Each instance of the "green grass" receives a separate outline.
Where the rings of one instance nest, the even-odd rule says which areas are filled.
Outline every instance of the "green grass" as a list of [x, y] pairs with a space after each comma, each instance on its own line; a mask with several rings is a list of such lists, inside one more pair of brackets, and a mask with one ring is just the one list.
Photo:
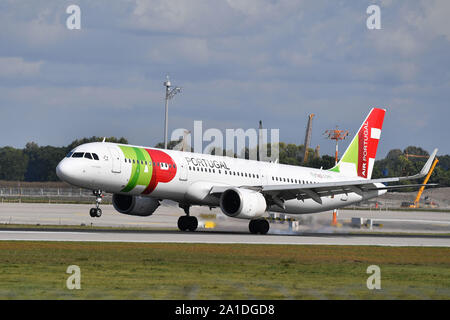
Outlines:
[[[450, 248], [413, 248], [317, 246], [250, 245], [188, 244], [79, 243], [55, 242], [20, 242], [6, 241], [0, 243], [0, 299], [323, 299], [450, 299]], [[81, 269], [81, 290], [67, 290], [66, 281], [69, 276], [66, 272], [68, 265], [78, 265]], [[381, 290], [367, 290], [367, 266], [374, 264], [381, 268]]]

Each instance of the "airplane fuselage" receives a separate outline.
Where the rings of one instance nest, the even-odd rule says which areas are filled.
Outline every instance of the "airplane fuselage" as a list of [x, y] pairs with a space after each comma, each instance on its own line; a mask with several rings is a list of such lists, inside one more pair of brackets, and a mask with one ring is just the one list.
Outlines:
[[[102, 142], [84, 144], [74, 149], [57, 167], [57, 174], [62, 180], [79, 187], [111, 193], [173, 200], [181, 204], [219, 207], [219, 198], [209, 194], [213, 186], [256, 188], [268, 185], [312, 184], [316, 183], [348, 181], [355, 179], [333, 171], [227, 157], [178, 151]], [[378, 196], [386, 192], [385, 190], [373, 190], [358, 194], [354, 192], [322, 197], [321, 204], [310, 198], [285, 200], [284, 207], [272, 204], [267, 210], [295, 214], [302, 214], [318, 212], [343, 207]]]

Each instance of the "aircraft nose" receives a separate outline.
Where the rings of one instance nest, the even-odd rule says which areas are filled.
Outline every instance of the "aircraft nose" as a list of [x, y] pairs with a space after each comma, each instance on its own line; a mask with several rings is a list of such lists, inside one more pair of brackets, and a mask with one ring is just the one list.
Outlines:
[[70, 166], [67, 161], [64, 161], [67, 159], [63, 159], [57, 166], [56, 169], [56, 173], [60, 180], [65, 181], [70, 180], [71, 170]]

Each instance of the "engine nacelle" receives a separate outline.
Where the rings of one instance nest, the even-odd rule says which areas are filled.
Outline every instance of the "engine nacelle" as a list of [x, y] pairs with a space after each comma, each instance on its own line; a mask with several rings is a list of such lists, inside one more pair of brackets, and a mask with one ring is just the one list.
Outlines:
[[223, 213], [229, 217], [245, 219], [251, 219], [259, 217], [263, 215], [266, 210], [267, 206], [266, 200], [262, 194], [258, 192], [252, 190], [240, 188], [230, 188], [223, 192], [220, 199], [220, 206]]
[[160, 204], [159, 200], [152, 198], [148, 197], [136, 196], [117, 194], [113, 194], [112, 198], [112, 202], [115, 209], [119, 212], [123, 214], [133, 215], [138, 216], [150, 216], [157, 209]]

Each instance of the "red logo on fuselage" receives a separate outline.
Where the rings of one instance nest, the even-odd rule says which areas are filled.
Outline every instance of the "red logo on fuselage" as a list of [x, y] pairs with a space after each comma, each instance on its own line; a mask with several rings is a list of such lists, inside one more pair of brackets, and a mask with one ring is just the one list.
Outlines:
[[142, 194], [147, 194], [151, 193], [155, 189], [159, 182], [164, 183], [170, 182], [175, 176], [177, 171], [177, 167], [174, 161], [168, 154], [160, 150], [144, 149], [148, 152], [153, 163], [153, 170], [151, 180], [149, 184]]

